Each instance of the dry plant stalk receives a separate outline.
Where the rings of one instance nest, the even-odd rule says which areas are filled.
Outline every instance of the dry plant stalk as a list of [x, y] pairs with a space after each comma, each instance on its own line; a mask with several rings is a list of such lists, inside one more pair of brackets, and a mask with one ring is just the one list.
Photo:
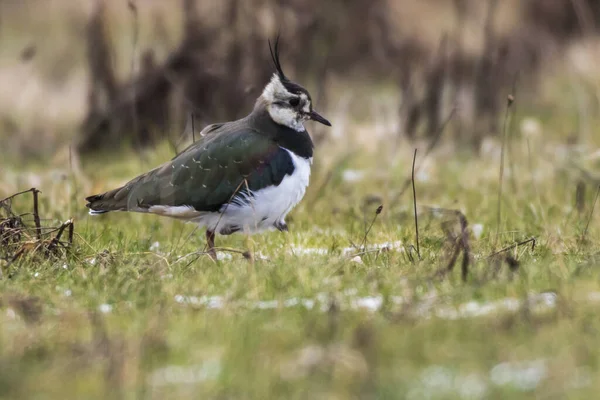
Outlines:
[[417, 153], [417, 149], [415, 148], [412, 165], [412, 172], [411, 177], [413, 193], [414, 220], [415, 222], [416, 246], [417, 254], [420, 261], [421, 258], [419, 239], [418, 219], [417, 208], [417, 202], [415, 182], [415, 165]]
[[506, 263], [511, 273], [517, 272], [520, 266], [519, 261], [509, 253], [509, 251], [521, 246], [527, 245], [531, 243], [531, 250], [534, 250], [537, 243], [535, 236], [530, 238], [522, 241], [508, 246], [489, 255], [486, 259], [490, 261], [492, 266], [492, 278], [496, 278], [500, 270], [502, 263]]
[[[0, 260], [5, 262], [4, 268], [7, 268], [19, 258], [28, 255], [41, 255], [46, 258], [53, 257], [58, 257], [62, 255], [61, 249], [67, 249], [71, 247], [73, 242], [74, 228], [73, 220], [69, 219], [56, 227], [42, 227], [39, 211], [39, 199], [40, 190], [33, 188], [28, 190], [16, 193], [0, 201]], [[32, 213], [16, 214], [12, 208], [12, 200], [26, 194], [31, 192], [33, 200]], [[33, 220], [33, 226], [23, 217], [32, 216]], [[66, 230], [68, 230], [67, 241], [61, 240]]]
[[600, 186], [598, 186], [592, 207], [581, 239], [584, 243], [587, 239], [587, 234], [590, 222], [591, 222], [595, 208], [600, 192]]
[[[463, 254], [461, 266], [461, 277], [463, 282], [466, 282], [468, 276], [471, 259], [471, 250], [469, 238], [468, 222], [464, 214], [458, 210], [452, 210], [440, 208], [428, 208], [432, 212], [441, 213], [453, 216], [455, 219], [442, 224], [442, 228], [446, 236], [446, 241], [450, 246], [451, 252], [445, 267], [441, 268], [435, 275], [442, 278], [453, 270], [460, 254]], [[458, 221], [461, 229], [458, 234], [453, 230], [454, 224]]]

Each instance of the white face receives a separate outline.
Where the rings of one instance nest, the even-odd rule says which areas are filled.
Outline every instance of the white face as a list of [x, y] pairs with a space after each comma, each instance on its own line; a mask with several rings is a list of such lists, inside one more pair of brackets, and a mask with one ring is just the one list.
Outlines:
[[289, 92], [281, 82], [277, 74], [274, 74], [271, 80], [264, 90], [262, 96], [266, 101], [267, 105], [267, 109], [272, 119], [277, 123], [291, 128], [300, 132], [305, 130], [303, 122], [308, 119], [307, 115], [311, 110], [311, 103], [308, 97], [305, 93], [296, 94]]

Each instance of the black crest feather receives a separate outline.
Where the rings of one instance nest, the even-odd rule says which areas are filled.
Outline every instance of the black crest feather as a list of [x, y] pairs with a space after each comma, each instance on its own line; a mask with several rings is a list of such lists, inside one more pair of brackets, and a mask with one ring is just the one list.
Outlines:
[[284, 73], [283, 72], [279, 58], [279, 41], [280, 35], [278, 34], [275, 40], [274, 48], [271, 44], [271, 43], [270, 39], [268, 42], [271, 55], [273, 61], [276, 68], [277, 73], [282, 81], [287, 79]]
[[274, 46], [272, 46], [270, 39], [268, 42], [271, 55], [273, 61], [276, 68], [276, 72], [281, 82], [287, 90], [291, 93], [296, 94], [305, 93], [310, 100], [310, 95], [306, 89], [288, 79], [283, 72], [280, 61], [279, 56], [279, 43], [280, 35], [278, 34], [275, 40]]

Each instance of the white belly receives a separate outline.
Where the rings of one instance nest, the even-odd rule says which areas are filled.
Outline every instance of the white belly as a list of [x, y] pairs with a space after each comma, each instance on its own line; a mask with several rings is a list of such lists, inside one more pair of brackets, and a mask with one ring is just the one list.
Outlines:
[[312, 158], [304, 159], [285, 149], [290, 154], [295, 168], [293, 174], [285, 176], [279, 185], [255, 191], [245, 204], [235, 204], [231, 203], [223, 206], [219, 213], [205, 213], [193, 221], [218, 233], [229, 227], [238, 227], [242, 232], [251, 233], [272, 229], [276, 223], [284, 223], [284, 218], [302, 199], [309, 181]]

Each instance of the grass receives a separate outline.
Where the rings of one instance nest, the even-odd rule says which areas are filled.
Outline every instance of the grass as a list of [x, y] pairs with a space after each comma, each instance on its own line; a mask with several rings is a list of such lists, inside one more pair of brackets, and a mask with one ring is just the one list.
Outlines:
[[[40, 212], [48, 224], [74, 216], [76, 237], [73, 249], [61, 258], [24, 257], [5, 269], [0, 285], [0, 397], [7, 398], [511, 398], [551, 397], [588, 398], [600, 389], [597, 310], [598, 292], [598, 216], [593, 214], [585, 240], [581, 239], [595, 199], [595, 187], [589, 183], [582, 214], [574, 210], [575, 172], [552, 157], [559, 143], [529, 138], [534, 154], [529, 156], [525, 139], [517, 136], [511, 146], [516, 172], [506, 171], [499, 245], [495, 245], [500, 144], [491, 145], [488, 156], [477, 158], [440, 148], [424, 159], [416, 158], [421, 262], [408, 254], [415, 237], [410, 190], [399, 198], [397, 192], [411, 172], [412, 150], [408, 145], [390, 159], [382, 143], [376, 152], [353, 156], [351, 161], [332, 162], [331, 144], [324, 144], [317, 156], [309, 193], [289, 218], [290, 233], [275, 232], [251, 237], [256, 260], [251, 264], [235, 253], [215, 264], [207, 257], [181, 257], [202, 249], [204, 236], [191, 225], [152, 216], [118, 213], [93, 218], [86, 216], [82, 196], [111, 187], [169, 157], [167, 145], [158, 149], [143, 159], [121, 153], [110, 162], [90, 161], [83, 170], [93, 183], [72, 175], [67, 166], [60, 172], [31, 167], [41, 193]], [[456, 230], [452, 217], [427, 211], [426, 205], [460, 210], [482, 236], [470, 235], [472, 262], [467, 282], [461, 282], [459, 265], [443, 278], [436, 274], [450, 258], [442, 224]], [[522, 246], [509, 251], [520, 265], [514, 274], [503, 264], [494, 278], [495, 263], [486, 258], [495, 250], [530, 237], [537, 238], [536, 248]], [[345, 249], [361, 243], [380, 203], [385, 206], [366, 237], [366, 247], [387, 243], [387, 251], [361, 253], [361, 249]], [[1, 171], [6, 190], [23, 188], [24, 179], [13, 166]], [[245, 250], [244, 236], [218, 237], [217, 245]], [[362, 170], [367, 178], [352, 183], [344, 179], [344, 169]], [[15, 201], [15, 209], [29, 211], [29, 201]]]
[[[73, 30], [61, 21], [64, 11], [58, 1], [46, 14], [32, 13], [37, 22], [56, 21], [23, 34], [21, 17], [9, 18], [3, 29], [2, 81], [13, 86], [1, 100], [6, 113], [22, 128], [17, 139], [0, 128], [0, 198], [33, 187], [40, 189], [40, 210], [43, 226], [56, 226], [73, 217], [76, 237], [71, 250], [50, 258], [30, 253], [10, 265], [0, 260], [0, 399], [117, 398], [317, 399], [594, 398], [600, 387], [599, 308], [600, 204], [594, 207], [599, 171], [596, 98], [598, 83], [593, 57], [587, 60], [589, 71], [567, 72], [562, 63], [545, 79], [533, 110], [518, 98], [518, 112], [508, 125], [500, 220], [498, 216], [500, 139], [487, 141], [478, 157], [448, 143], [449, 135], [426, 157], [427, 143], [399, 142], [393, 152], [389, 145], [397, 107], [387, 101], [397, 93], [389, 85], [352, 92], [356, 99], [341, 116], [324, 112], [341, 131], [318, 146], [309, 192], [288, 218], [289, 233], [272, 232], [252, 237], [253, 264], [236, 253], [226, 253], [218, 263], [193, 254], [204, 247], [204, 235], [192, 225], [148, 215], [114, 213], [99, 217], [88, 217], [83, 197], [114, 187], [172, 157], [168, 144], [140, 155], [125, 149], [79, 165], [66, 149], [50, 158], [48, 154], [70, 140], [84, 111], [83, 45], [72, 46]], [[460, 256], [452, 272], [439, 274], [449, 263], [453, 249], [447, 238], [462, 235], [456, 216], [428, 209], [461, 210], [468, 222], [470, 262], [466, 283], [461, 280]], [[130, 73], [131, 19], [124, 2], [115, 2], [118, 27], [111, 34], [120, 38], [117, 61], [120, 74]], [[414, 148], [418, 148], [415, 173], [421, 259], [416, 258], [412, 188], [400, 193], [411, 171]], [[30, 69], [17, 76], [17, 55], [32, 42], [39, 50]], [[67, 87], [52, 93], [37, 81], [40, 73], [64, 75]], [[536, 238], [536, 247], [522, 245], [501, 253], [512, 257], [513, 272], [506, 261], [489, 255], [528, 238]], [[217, 237], [217, 245], [246, 251], [245, 236]], [[167, 42], [176, 42], [179, 17], [170, 16]], [[19, 197], [12, 203], [16, 212], [31, 212], [31, 200]], [[140, 49], [148, 39], [150, 23], [142, 23]], [[576, 208], [576, 191], [582, 181], [586, 188]], [[579, 145], [569, 145], [566, 136], [579, 133]], [[389, 110], [391, 115], [377, 115], [371, 110]], [[427, 31], [439, 29], [438, 24], [428, 24]], [[373, 141], [373, 131], [385, 133]], [[428, 39], [438, 42], [438, 31]]]

